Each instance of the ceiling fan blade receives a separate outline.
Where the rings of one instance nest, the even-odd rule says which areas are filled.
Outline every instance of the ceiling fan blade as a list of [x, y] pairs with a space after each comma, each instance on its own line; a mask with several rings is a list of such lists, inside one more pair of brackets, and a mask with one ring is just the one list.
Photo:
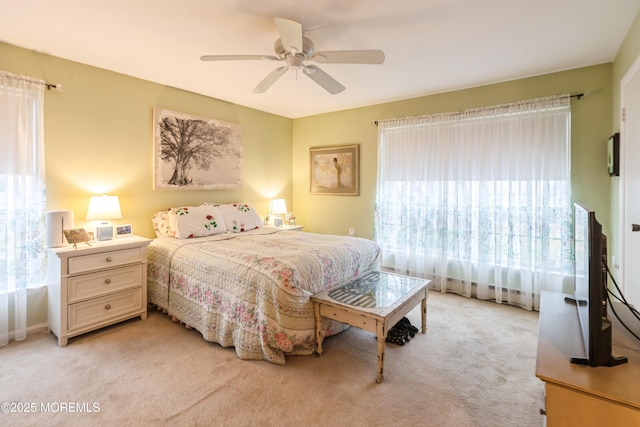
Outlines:
[[315, 52], [310, 59], [318, 63], [331, 63], [354, 64], [382, 64], [385, 59], [385, 55], [383, 51], [379, 50], [346, 50], [342, 51], [333, 51]]
[[267, 55], [204, 55], [199, 58], [203, 61], [220, 61], [243, 60], [283, 60], [275, 56]]
[[313, 65], [303, 67], [303, 73], [313, 80], [327, 91], [332, 94], [336, 94], [341, 92], [345, 90], [345, 87], [325, 72], [318, 67]]
[[295, 53], [301, 53], [303, 50], [303, 36], [302, 25], [298, 22], [283, 18], [274, 18], [283, 45], [286, 50]]
[[281, 77], [289, 70], [287, 66], [277, 68], [270, 73], [253, 89], [252, 93], [263, 93], [267, 90]]

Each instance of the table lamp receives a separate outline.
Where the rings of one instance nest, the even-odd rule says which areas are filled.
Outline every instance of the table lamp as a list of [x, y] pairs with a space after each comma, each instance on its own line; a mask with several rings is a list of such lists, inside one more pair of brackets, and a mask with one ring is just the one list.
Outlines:
[[287, 214], [287, 209], [285, 199], [273, 199], [271, 203], [271, 213], [274, 217], [274, 226], [279, 227], [283, 226], [283, 216]]
[[98, 241], [105, 240], [111, 240], [113, 237], [113, 226], [106, 220], [113, 219], [121, 219], [122, 217], [118, 196], [107, 196], [106, 194], [101, 196], [92, 196], [90, 200], [89, 206], [86, 218], [88, 220], [101, 220], [100, 226], [96, 226], [96, 238]]

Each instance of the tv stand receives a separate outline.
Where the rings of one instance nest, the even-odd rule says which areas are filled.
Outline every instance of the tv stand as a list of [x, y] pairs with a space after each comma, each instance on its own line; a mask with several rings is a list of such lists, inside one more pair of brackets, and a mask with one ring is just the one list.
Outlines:
[[[598, 366], [612, 367], [629, 362], [628, 361], [627, 357], [623, 356], [618, 357], [611, 355], [609, 359], [604, 363]], [[587, 302], [583, 300], [578, 300], [568, 296], [564, 296], [564, 302], [574, 305], [582, 306], [587, 305]], [[590, 365], [588, 358], [584, 357], [571, 357], [570, 359], [571, 363], [582, 365]], [[623, 310], [627, 310], [624, 307]]]
[[[611, 315], [613, 338], [613, 352], [626, 354], [628, 361], [612, 369], [605, 367], [592, 367], [571, 363], [571, 355], [583, 353], [578, 315], [574, 305], [565, 303], [566, 294], [543, 291], [541, 298], [536, 374], [545, 384], [545, 407], [542, 412], [546, 415], [547, 426], [577, 426], [581, 427], [613, 425], [617, 427], [632, 426], [640, 426], [640, 346], [640, 342], [621, 326], [615, 317]], [[636, 331], [640, 331], [640, 323], [629, 313], [627, 308], [614, 303], [617, 313], [622, 317], [626, 324]], [[616, 363], [618, 358], [612, 357], [612, 362]]]
[[[628, 358], [624, 356], [610, 356], [612, 357], [600, 366], [608, 367], [612, 367], [620, 365], [628, 362]], [[589, 359], [582, 357], [571, 357], [570, 362], [575, 364], [582, 365], [589, 365]]]

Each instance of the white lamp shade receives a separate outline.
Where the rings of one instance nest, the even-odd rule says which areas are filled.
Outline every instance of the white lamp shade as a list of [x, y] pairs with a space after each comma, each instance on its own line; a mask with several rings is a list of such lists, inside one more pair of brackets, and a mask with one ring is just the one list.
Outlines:
[[287, 209], [285, 199], [273, 199], [271, 203], [271, 214], [276, 215], [284, 215], [287, 213]]
[[121, 219], [122, 215], [120, 207], [118, 196], [110, 196], [104, 195], [102, 196], [95, 196], [91, 197], [86, 218], [88, 220], [98, 220]]

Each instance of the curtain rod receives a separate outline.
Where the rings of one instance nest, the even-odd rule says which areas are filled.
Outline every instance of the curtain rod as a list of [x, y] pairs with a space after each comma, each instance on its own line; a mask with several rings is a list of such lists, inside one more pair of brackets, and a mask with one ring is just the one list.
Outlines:
[[[584, 92], [576, 94], [570, 95], [570, 98], [575, 98], [578, 100], [579, 100], [583, 97], [587, 96], [591, 93], [588, 91], [586, 92]], [[377, 126], [378, 126], [379, 122], [379, 120], [376, 120], [371, 123], [373, 124]]]
[[44, 82], [45, 85], [48, 90], [55, 89], [61, 92], [62, 90], [62, 84], [52, 84]]
[[55, 89], [56, 90], [62, 92], [62, 84], [52, 84], [47, 82], [43, 82], [31, 80], [29, 79], [24, 79], [26, 80], [37, 84], [41, 84], [45, 86], [47, 90]]
[[17, 75], [13, 73], [8, 72], [4, 72], [17, 80], [20, 80], [45, 86], [48, 90], [55, 89], [59, 91], [62, 91], [62, 84], [55, 84], [49, 83], [45, 81], [38, 80], [21, 75]]

